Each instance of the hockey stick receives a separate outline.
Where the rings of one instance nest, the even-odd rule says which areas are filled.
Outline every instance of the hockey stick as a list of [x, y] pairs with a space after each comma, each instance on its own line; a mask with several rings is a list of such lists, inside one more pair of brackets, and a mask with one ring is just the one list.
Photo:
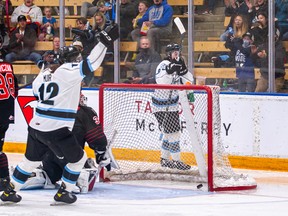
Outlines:
[[[165, 114], [162, 122], [162, 127], [164, 127], [165, 122], [166, 124], [167, 118], [167, 114], [169, 110], [169, 107], [171, 106], [168, 105], [165, 110]], [[176, 72], [174, 72], [172, 76], [172, 80], [171, 84], [175, 84], [177, 80], [176, 76], [177, 76]], [[172, 94], [174, 90], [173, 89], [169, 91], [168, 102], [172, 101], [171, 100]], [[164, 135], [164, 133], [162, 130], [160, 134], [159, 140], [162, 140]]]
[[31, 86], [34, 80], [34, 78], [32, 81], [26, 84], [19, 87], [18, 86], [18, 90], [20, 90], [29, 86]]
[[[117, 169], [121, 168], [120, 167], [116, 160], [115, 159], [112, 152], [112, 143], [114, 142], [117, 132], [117, 130], [114, 130], [114, 131], [111, 138], [108, 143], [107, 147], [105, 148], [107, 149], [105, 153], [104, 157], [108, 157], [107, 156], [111, 159], [111, 167]], [[105, 179], [100, 179], [100, 174], [101, 170], [106, 166], [102, 166], [100, 162], [97, 168], [97, 172], [99, 179], [99, 181]]]
[[186, 32], [186, 30], [182, 22], [179, 17], [176, 17], [174, 20], [174, 22], [176, 25], [181, 35], [180, 38], [181, 39], [180, 44], [180, 50], [182, 50], [182, 45], [184, 40], [184, 36]]
[[[196, 130], [194, 122], [194, 118], [190, 110], [190, 108], [187, 96], [186, 91], [179, 91], [179, 99], [181, 103], [183, 111], [183, 115], [185, 116], [186, 120], [186, 125], [188, 132], [194, 151], [196, 157], [196, 161], [199, 168], [199, 172], [201, 176], [206, 177], [207, 177], [206, 163], [205, 159], [200, 142], [200, 140]], [[179, 17], [174, 18], [174, 22], [176, 25], [181, 35], [180, 48], [180, 52], [182, 49], [182, 45], [184, 40], [184, 36], [186, 32], [185, 28]], [[181, 77], [185, 79], [187, 78], [183, 77]]]

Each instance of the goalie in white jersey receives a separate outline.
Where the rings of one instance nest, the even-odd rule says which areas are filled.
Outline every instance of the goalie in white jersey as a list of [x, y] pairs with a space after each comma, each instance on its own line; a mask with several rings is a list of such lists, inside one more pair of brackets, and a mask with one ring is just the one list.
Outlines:
[[[162, 141], [161, 152], [161, 157], [160, 162], [162, 167], [167, 167], [172, 169], [187, 170], [191, 168], [190, 166], [184, 163], [180, 159], [180, 138], [181, 132], [179, 114], [179, 99], [178, 90], [162, 90], [156, 89], [152, 97], [153, 111], [159, 125], [159, 129], [162, 131], [161, 137]], [[177, 44], [169, 44], [166, 48], [167, 56], [158, 66], [156, 70], [156, 75], [155, 79], [157, 84], [187, 84], [185, 83], [193, 84], [193, 75], [188, 71], [184, 61], [180, 54], [180, 46]], [[194, 102], [194, 96], [193, 92], [189, 92], [189, 94], [187, 95], [190, 102]], [[170, 155], [173, 158], [170, 161]]]
[[112, 44], [119, 36], [119, 30], [118, 25], [113, 25], [100, 32], [100, 41], [93, 49], [87, 59], [79, 61], [80, 54], [76, 47], [64, 47], [60, 49], [60, 60], [63, 64], [59, 67], [55, 69], [47, 68], [41, 71], [34, 81], [32, 85], [34, 95], [38, 98], [38, 101], [34, 116], [29, 124], [27, 146], [24, 158], [17, 166], [14, 171], [11, 181], [3, 193], [0, 198], [4, 202], [21, 202], [21, 197], [15, 192], [19, 190], [31, 174], [34, 169], [40, 165], [42, 159], [48, 148], [52, 150], [58, 158], [65, 158], [68, 163], [64, 168], [62, 178], [62, 184], [54, 198], [55, 202], [69, 203], [73, 203], [78, 199], [75, 195], [71, 193], [87, 158], [86, 154], [77, 141], [75, 137], [71, 132], [73, 127], [79, 101], [80, 94], [81, 82], [86, 73], [93, 72], [100, 66], [104, 58], [108, 46]]

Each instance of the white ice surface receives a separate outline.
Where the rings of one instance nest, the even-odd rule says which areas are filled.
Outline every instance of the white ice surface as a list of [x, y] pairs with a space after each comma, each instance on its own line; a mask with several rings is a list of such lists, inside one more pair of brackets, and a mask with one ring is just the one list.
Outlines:
[[[68, 206], [49, 206], [52, 201], [56, 190], [40, 190], [20, 191], [19, 193], [23, 199], [19, 204], [7, 206], [0, 206], [0, 216], [74, 216], [90, 215], [113, 216], [180, 216], [184, 215], [195, 216], [224, 216], [228, 215], [235, 216], [281, 216], [288, 215], [288, 173], [280, 172], [253, 171], [245, 170], [241, 172], [249, 173], [258, 181], [258, 186], [256, 190], [232, 192], [219, 192], [213, 193], [197, 190], [186, 183], [148, 182], [136, 181], [124, 183], [97, 183], [93, 191], [86, 194], [78, 195], [78, 199], [76, 203]], [[23, 155], [12, 154], [8, 154], [9, 161], [10, 165], [16, 165]]]

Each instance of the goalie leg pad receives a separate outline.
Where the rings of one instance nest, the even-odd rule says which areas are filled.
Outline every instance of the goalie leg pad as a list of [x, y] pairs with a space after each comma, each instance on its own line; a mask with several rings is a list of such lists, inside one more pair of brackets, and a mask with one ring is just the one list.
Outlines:
[[50, 179], [46, 172], [43, 170], [38, 168], [34, 170], [32, 174], [24, 184], [21, 189], [23, 190], [38, 189], [54, 189], [55, 187], [56, 186], [52, 184]]
[[79, 177], [77, 181], [77, 185], [80, 189], [80, 192], [83, 193], [87, 193], [89, 191], [93, 190], [94, 186], [95, 183], [98, 175], [98, 170], [96, 169], [82, 169]]

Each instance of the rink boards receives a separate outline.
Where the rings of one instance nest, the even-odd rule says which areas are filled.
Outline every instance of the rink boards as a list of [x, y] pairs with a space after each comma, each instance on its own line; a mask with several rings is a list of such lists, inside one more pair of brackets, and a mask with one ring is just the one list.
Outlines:
[[[236, 168], [262, 169], [273, 170], [288, 171], [288, 153], [286, 133], [288, 102], [288, 97], [284, 95], [268, 95], [220, 94], [220, 106], [222, 121], [221, 133], [224, 145], [227, 152], [232, 166]], [[32, 94], [31, 89], [24, 89], [20, 91], [19, 98], [22, 102], [16, 102], [15, 124], [10, 126], [6, 136], [6, 141], [3, 149], [8, 152], [17, 152], [21, 153], [25, 151], [25, 144], [27, 136], [27, 123], [24, 117], [23, 112], [27, 115], [31, 115], [33, 104], [29, 104], [29, 100], [23, 102], [22, 98], [28, 99]], [[88, 98], [88, 104], [98, 111], [98, 90], [85, 90], [84, 93]], [[133, 150], [132, 154], [142, 154], [146, 159], [148, 154], [154, 154], [156, 153], [148, 150], [140, 152], [137, 150]], [[88, 155], [93, 156], [92, 150], [87, 149]]]

